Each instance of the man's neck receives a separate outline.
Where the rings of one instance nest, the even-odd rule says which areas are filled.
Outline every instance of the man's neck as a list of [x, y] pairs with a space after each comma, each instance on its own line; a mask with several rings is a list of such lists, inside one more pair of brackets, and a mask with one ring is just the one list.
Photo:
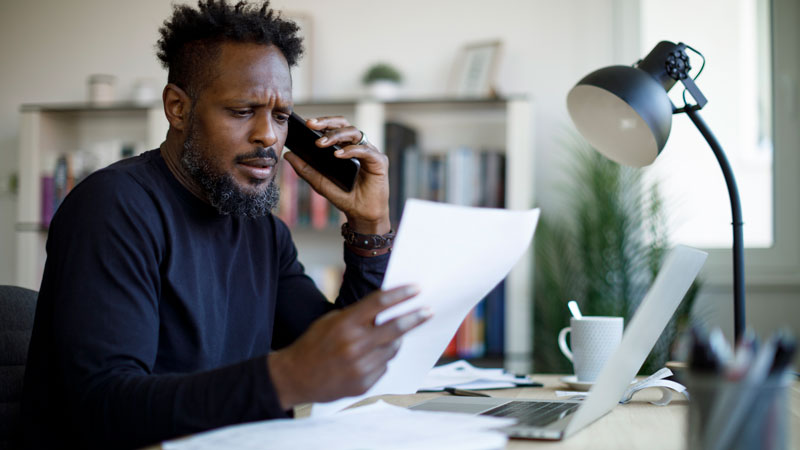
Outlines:
[[160, 148], [161, 154], [168, 168], [175, 178], [191, 193], [205, 202], [208, 203], [207, 197], [202, 189], [199, 185], [183, 167], [180, 161], [182, 155], [183, 147], [178, 136], [176, 136], [173, 130], [170, 130], [165, 141], [161, 144]]

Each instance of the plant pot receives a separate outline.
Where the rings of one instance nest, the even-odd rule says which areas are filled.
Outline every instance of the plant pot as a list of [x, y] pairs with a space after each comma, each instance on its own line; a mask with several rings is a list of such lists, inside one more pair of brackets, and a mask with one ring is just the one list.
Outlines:
[[387, 80], [378, 80], [369, 84], [368, 87], [370, 96], [379, 100], [392, 100], [397, 98], [399, 93], [399, 84], [393, 81]]

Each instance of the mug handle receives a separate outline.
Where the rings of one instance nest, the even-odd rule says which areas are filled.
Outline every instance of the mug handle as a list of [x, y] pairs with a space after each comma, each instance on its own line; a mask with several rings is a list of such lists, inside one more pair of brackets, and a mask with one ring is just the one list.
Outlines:
[[571, 327], [566, 327], [559, 331], [558, 340], [559, 347], [562, 353], [571, 361], [573, 361], [573, 357], [572, 353], [567, 345], [566, 340], [566, 335], [571, 332]]

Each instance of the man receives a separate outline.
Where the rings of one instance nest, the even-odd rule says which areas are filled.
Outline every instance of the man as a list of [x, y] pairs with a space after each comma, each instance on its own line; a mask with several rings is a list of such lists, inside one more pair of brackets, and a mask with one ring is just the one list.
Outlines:
[[356, 158], [362, 163], [359, 178], [352, 192], [344, 192], [292, 154], [285, 156], [297, 172], [346, 215], [349, 232], [378, 244], [358, 248], [362, 241], [345, 244], [346, 269], [337, 303], [329, 304], [304, 273], [286, 226], [269, 213], [278, 200], [275, 172], [287, 133], [287, 120], [292, 110], [290, 68], [302, 52], [297, 26], [271, 11], [268, 6], [229, 5], [223, 0], [201, 0], [197, 9], [179, 5], [161, 30], [158, 55], [170, 73], [163, 95], [164, 109], [170, 125], [165, 142], [157, 149], [101, 170], [80, 183], [62, 204], [52, 222], [47, 245], [48, 256], [41, 288], [24, 387], [23, 412], [27, 444], [32, 447], [134, 447], [233, 423], [288, 416], [294, 405], [361, 394], [378, 380], [398, 348], [398, 338], [429, 317], [417, 310], [375, 327], [375, 314], [416, 294], [412, 287], [379, 292], [391, 242], [388, 208], [387, 159], [365, 140], [363, 134], [340, 117], [310, 119], [308, 126], [325, 132], [317, 146], [340, 145], [339, 158]]

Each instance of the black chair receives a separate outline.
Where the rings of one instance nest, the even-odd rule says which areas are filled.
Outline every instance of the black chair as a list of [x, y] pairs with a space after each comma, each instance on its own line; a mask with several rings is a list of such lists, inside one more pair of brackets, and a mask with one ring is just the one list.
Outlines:
[[21, 428], [20, 410], [24, 371], [34, 318], [36, 302], [38, 295], [36, 291], [14, 286], [0, 286], [0, 449], [9, 449], [21, 447]]

